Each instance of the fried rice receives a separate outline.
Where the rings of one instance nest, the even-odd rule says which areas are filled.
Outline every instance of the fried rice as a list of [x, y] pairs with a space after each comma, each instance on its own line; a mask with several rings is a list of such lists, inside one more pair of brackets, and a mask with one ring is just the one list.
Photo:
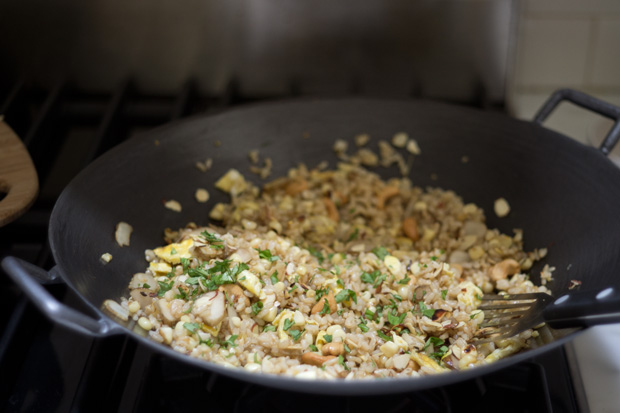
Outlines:
[[[193, 224], [176, 231], [166, 230], [166, 245], [146, 252], [148, 269], [131, 277], [129, 297], [120, 301], [133, 322], [148, 332], [150, 338], [189, 356], [248, 371], [284, 375], [310, 379], [420, 376], [465, 369], [495, 361], [530, 347], [538, 332], [531, 329], [509, 339], [475, 345], [474, 340], [485, 313], [477, 309], [484, 294], [499, 293], [549, 292], [544, 286], [535, 286], [525, 273], [546, 254], [546, 249], [524, 252], [521, 229], [507, 235], [486, 226], [484, 210], [446, 189], [414, 187], [407, 177], [382, 180], [377, 174], [351, 163], [342, 163], [334, 170], [326, 170], [324, 165], [311, 170], [302, 165], [289, 171], [288, 175], [257, 188], [233, 169], [215, 184], [231, 195], [231, 202], [216, 204], [209, 215], [221, 225], [201, 228]], [[547, 279], [551, 269], [545, 266]]]

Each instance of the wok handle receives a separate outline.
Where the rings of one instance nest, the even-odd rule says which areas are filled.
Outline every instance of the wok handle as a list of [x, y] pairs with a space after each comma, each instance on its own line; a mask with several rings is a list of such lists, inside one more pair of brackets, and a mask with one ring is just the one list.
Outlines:
[[124, 332], [120, 327], [102, 318], [94, 319], [60, 302], [47, 291], [37, 280], [45, 281], [55, 278], [53, 270], [49, 274], [44, 270], [23, 260], [13, 257], [7, 257], [2, 260], [1, 266], [8, 275], [23, 291], [43, 314], [53, 321], [76, 332], [93, 337], [108, 336]]
[[562, 296], [557, 299], [543, 310], [543, 315], [546, 322], [553, 328], [582, 327], [604, 324], [620, 323], [620, 291], [616, 288], [610, 287], [602, 290], [572, 292]]
[[604, 155], [608, 155], [613, 149], [620, 139], [620, 107], [603, 101], [579, 91], [568, 89], [560, 89], [552, 94], [550, 98], [547, 100], [534, 117], [534, 122], [540, 125], [548, 117], [561, 101], [566, 100], [571, 102], [579, 106], [616, 121], [599, 147], [599, 149]]

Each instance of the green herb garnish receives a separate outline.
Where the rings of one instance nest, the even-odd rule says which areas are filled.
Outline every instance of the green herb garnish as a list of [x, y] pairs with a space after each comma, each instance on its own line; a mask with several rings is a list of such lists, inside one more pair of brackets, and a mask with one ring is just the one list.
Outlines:
[[401, 324], [406, 316], [406, 312], [400, 315], [396, 314], [388, 313], [388, 322], [394, 326]]
[[425, 316], [429, 318], [432, 318], [435, 312], [435, 310], [433, 309], [429, 309], [422, 300], [419, 303], [419, 307], [421, 312], [423, 316]]
[[292, 330], [288, 331], [288, 333], [293, 339], [295, 342], [299, 340], [301, 337], [304, 330], [303, 331], [295, 330]]
[[351, 299], [355, 303], [357, 303], [357, 297], [355, 292], [349, 289], [345, 289], [345, 290], [340, 291], [335, 297], [336, 302], [339, 303], [343, 301]]
[[200, 324], [198, 323], [191, 323], [185, 322], [183, 325], [183, 327], [192, 333], [196, 333], [199, 328], [200, 328]]
[[329, 314], [331, 311], [327, 298], [325, 298], [324, 301], [324, 305], [322, 309], [319, 314], [322, 315]]
[[271, 273], [270, 279], [273, 285], [274, 285], [278, 282], [279, 282], [277, 269], [272, 275]]
[[393, 341], [393, 338], [388, 336], [384, 333], [382, 331], [378, 330], [377, 333], [377, 335], [381, 338], [386, 341]]
[[448, 290], [446, 289], [442, 290], [441, 291], [441, 296], [442, 300], [445, 300], [448, 293]]
[[322, 253], [315, 248], [310, 246], [309, 248], [308, 246], [308, 252], [309, 250], [310, 254], [317, 258], [319, 265], [321, 265], [325, 259]]
[[328, 343], [331, 343], [333, 338], [333, 336], [331, 335], [326, 334], [323, 336], [324, 340]]
[[382, 262], [386, 256], [390, 254], [389, 253], [385, 247], [380, 246], [371, 250]]
[[284, 331], [288, 331], [294, 324], [294, 321], [291, 319], [285, 319], [284, 322]]
[[315, 346], [317, 345], [311, 344], [310, 343], [309, 347], [311, 351], [317, 352], [319, 351], [317, 347]]
[[222, 342], [220, 342], [220, 345], [224, 347], [236, 347], [237, 345], [235, 342], [238, 337], [238, 335], [231, 335], [228, 339]]
[[224, 247], [224, 241], [216, 236], [214, 233], [210, 233], [206, 230], [202, 232], [201, 233], [201, 234], [210, 245], [211, 248], [218, 249], [223, 249]]
[[255, 315], [256, 315], [262, 310], [264, 306], [263, 302], [259, 301], [251, 305], [252, 314]]
[[159, 287], [160, 285], [160, 289], [158, 292], [158, 297], [163, 297], [165, 293], [171, 289], [172, 289], [173, 285], [174, 285], [174, 281], [170, 281], [169, 283], [160, 281], [158, 281]]
[[254, 249], [259, 252], [259, 258], [269, 260], [267, 261], [273, 262], [279, 260], [280, 258], [279, 256], [273, 255], [269, 249], [263, 250], [261, 250], [257, 248]]
[[346, 242], [350, 242], [354, 240], [358, 239], [359, 235], [359, 229], [357, 228], [355, 228], [353, 232], [353, 234], [352, 232]]
[[274, 325], [270, 324], [271, 325], [267, 325], [263, 328], [263, 332], [274, 332], [276, 331], [276, 327]]

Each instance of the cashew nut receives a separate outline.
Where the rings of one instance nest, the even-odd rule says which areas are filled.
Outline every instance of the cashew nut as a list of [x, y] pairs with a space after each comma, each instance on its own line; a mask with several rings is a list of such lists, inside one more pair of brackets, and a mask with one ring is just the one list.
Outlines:
[[337, 208], [333, 202], [328, 198], [323, 198], [322, 201], [325, 206], [326, 210], [327, 208], [328, 217], [335, 222], [339, 222], [339, 213]]
[[321, 350], [323, 355], [327, 356], [328, 355], [336, 356], [344, 354], [344, 344], [341, 342], [332, 342], [326, 344], [322, 346]]
[[326, 298], [329, 306], [329, 314], [334, 313], [337, 309], [337, 304], [334, 296], [331, 290], [328, 294], [327, 296], [320, 297], [322, 298], [312, 307], [311, 314], [315, 314], [321, 312], [323, 309], [325, 305]]
[[380, 191], [377, 197], [377, 207], [380, 209], [384, 209], [386, 204], [387, 200], [394, 196], [398, 195], [400, 192], [399, 188], [391, 186], [386, 186], [385, 188]]
[[288, 183], [285, 188], [285, 191], [287, 195], [294, 196], [302, 192], [307, 189], [308, 189], [308, 184], [306, 180], [300, 179], [298, 180], [293, 180]]
[[520, 268], [519, 264], [516, 260], [512, 259], [506, 259], [496, 264], [489, 269], [489, 276], [493, 281], [497, 281], [502, 279], [506, 279], [508, 276], [513, 275], [519, 272]]
[[403, 219], [402, 226], [403, 230], [406, 236], [413, 241], [417, 241], [419, 238], [418, 226], [417, 222], [414, 218], [410, 217]]
[[235, 284], [226, 284], [222, 286], [222, 287], [228, 295], [229, 297], [235, 305], [235, 309], [241, 311], [250, 305], [250, 301], [248, 297], [244, 294], [243, 290], [239, 285]]
[[332, 355], [327, 356], [323, 356], [313, 352], [307, 352], [302, 355], [301, 360], [303, 364], [307, 364], [316, 366], [320, 367], [326, 362], [337, 357]]

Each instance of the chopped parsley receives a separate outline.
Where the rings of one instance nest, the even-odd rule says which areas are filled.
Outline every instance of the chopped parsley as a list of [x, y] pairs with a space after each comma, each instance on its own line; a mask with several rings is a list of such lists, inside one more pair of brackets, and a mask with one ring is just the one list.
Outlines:
[[142, 288], [146, 288], [149, 289], [152, 287], [147, 283], [143, 283]]
[[404, 279], [398, 281], [398, 284], [403, 285], [404, 285], [408, 284], [411, 279], [408, 277], [407, 277], [403, 278]]
[[441, 289], [441, 294], [442, 300], [445, 300], [448, 293], [448, 290], [446, 289], [442, 290]]
[[433, 309], [429, 309], [422, 300], [418, 303], [421, 312], [423, 316], [425, 316], [429, 318], [432, 318], [435, 312], [435, 310]]
[[321, 289], [317, 289], [315, 293], [315, 298], [317, 302], [325, 295], [327, 295], [329, 292], [329, 287], [328, 287]]
[[379, 286], [387, 277], [385, 274], [381, 274], [379, 270], [376, 270], [371, 273], [365, 272], [363, 272], [361, 276], [361, 280], [366, 283], [372, 284], [375, 287]]
[[280, 258], [279, 256], [273, 255], [269, 249], [263, 250], [261, 250], [257, 248], [254, 249], [259, 252], [259, 258], [268, 260], [269, 262], [273, 262], [279, 260]]
[[310, 254], [317, 258], [319, 265], [321, 265], [325, 259], [325, 258], [322, 253], [315, 248], [310, 246], [309, 248], [308, 246], [308, 252], [309, 250]]
[[160, 281], [158, 281], [159, 287], [160, 285], [160, 290], [158, 291], [158, 295], [159, 297], [163, 297], [166, 292], [172, 289], [173, 285], [174, 285], [174, 281], [170, 281], [169, 283]]
[[377, 333], [377, 335], [381, 338], [386, 341], [393, 341], [393, 338], [388, 336], [384, 333], [382, 331], [378, 330]]
[[433, 261], [436, 261], [438, 258], [436, 256], [432, 256], [429, 258]]
[[192, 333], [196, 333], [200, 326], [198, 323], [191, 323], [185, 322], [183, 325], [183, 327]]
[[328, 343], [331, 343], [333, 338], [333, 336], [331, 335], [326, 334], [323, 336], [324, 340]]
[[388, 322], [394, 326], [401, 324], [404, 320], [406, 316], [406, 312], [400, 315], [391, 313], [388, 313]]
[[331, 311], [327, 298], [324, 299], [324, 304], [322, 309], [319, 314], [322, 315], [329, 314]]
[[222, 260], [214, 263], [212, 267], [207, 269], [201, 266], [195, 268], [191, 268], [187, 271], [190, 278], [185, 282], [190, 285], [199, 282], [210, 291], [217, 290], [218, 286], [225, 284], [234, 284], [237, 280], [237, 276], [243, 271], [249, 269], [248, 265], [244, 263], [239, 263], [235, 266], [230, 268], [231, 260]]
[[357, 303], [357, 296], [355, 292], [349, 289], [346, 289], [341, 291], [334, 297], [337, 303], [351, 299], [355, 303]]
[[435, 347], [440, 346], [444, 344], [444, 340], [441, 339], [437, 337], [429, 337], [425, 343], [424, 350], [427, 350], [428, 348], [431, 344]]
[[359, 235], [359, 229], [357, 228], [355, 228], [353, 232], [353, 234], [352, 232], [346, 242], [350, 242], [354, 240], [358, 239]]
[[183, 269], [183, 273], [187, 274], [188, 271], [190, 267], [190, 260], [186, 258], [180, 258], [180, 261], [182, 265]]
[[270, 279], [273, 285], [274, 285], [279, 282], [277, 269], [272, 275], [271, 273]]
[[270, 324], [271, 325], [267, 325], [263, 328], [263, 332], [274, 332], [276, 331], [276, 327], [274, 325]]
[[429, 355], [438, 362], [440, 362], [442, 357], [448, 352], [449, 348], [445, 344], [444, 340], [436, 337], [429, 337], [425, 344], [424, 351], [432, 344], [435, 351]]
[[293, 339], [295, 342], [299, 340], [301, 337], [304, 330], [303, 331], [295, 330], [292, 330], [288, 331], [288, 333]]
[[315, 346], [317, 345], [311, 344], [310, 343], [309, 347], [311, 351], [317, 352], [319, 351], [317, 347]]
[[199, 344], [205, 344], [210, 347], [212, 347], [214, 343], [213, 342], [211, 339], [206, 339], [208, 340], [200, 340]]
[[262, 311], [264, 305], [263, 302], [259, 301], [251, 305], [252, 314], [255, 315], [256, 315], [261, 311]]
[[235, 342], [238, 337], [238, 335], [231, 335], [228, 339], [222, 342], [220, 342], [220, 345], [224, 347], [236, 347], [237, 345]]
[[389, 254], [386, 248], [381, 246], [380, 246], [371, 250], [382, 262], [386, 256], [389, 255]]
[[284, 331], [288, 331], [294, 324], [294, 321], [291, 319], [285, 319], [284, 322]]
[[218, 249], [223, 249], [224, 247], [224, 241], [216, 236], [214, 233], [210, 233], [206, 230], [201, 233], [201, 234], [210, 245], [211, 248]]

